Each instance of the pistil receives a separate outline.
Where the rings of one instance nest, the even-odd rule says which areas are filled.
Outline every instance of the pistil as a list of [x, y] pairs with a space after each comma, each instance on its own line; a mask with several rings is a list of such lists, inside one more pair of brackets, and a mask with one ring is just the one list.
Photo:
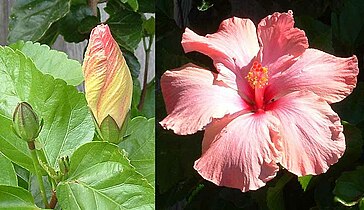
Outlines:
[[262, 66], [259, 62], [255, 61], [246, 77], [250, 85], [254, 90], [255, 94], [255, 102], [256, 110], [259, 112], [263, 110], [264, 108], [264, 93], [265, 89], [268, 84], [268, 70], [266, 67], [262, 67]]

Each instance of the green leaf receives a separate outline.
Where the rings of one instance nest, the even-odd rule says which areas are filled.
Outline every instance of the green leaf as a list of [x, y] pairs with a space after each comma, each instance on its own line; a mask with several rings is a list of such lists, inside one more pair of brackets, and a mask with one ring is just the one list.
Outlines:
[[334, 50], [332, 46], [332, 30], [330, 26], [325, 24], [324, 23], [309, 16], [296, 16], [295, 19], [295, 25], [299, 28], [305, 31], [305, 33], [307, 36], [311, 47], [325, 51], [325, 52], [334, 53]]
[[138, 0], [139, 8], [138, 12], [143, 13], [155, 13], [155, 1], [147, 0]]
[[149, 83], [147, 85], [147, 90], [145, 99], [144, 103], [143, 108], [141, 111], [142, 115], [148, 118], [154, 117], [155, 115], [155, 81], [154, 79]]
[[[334, 196], [332, 192], [335, 184], [335, 179], [329, 177], [325, 174], [323, 175], [314, 177], [312, 181], [317, 177], [320, 178], [320, 179], [314, 189], [314, 199], [318, 209], [335, 209], [334, 206], [339, 206], [334, 201]], [[339, 210], [339, 209], [340, 208], [336, 209]]]
[[[160, 0], [155, 2], [155, 8], [156, 12], [158, 15], [158, 19], [157, 24], [160, 23], [162, 15], [170, 19], [173, 19], [174, 17], [174, 1], [164, 0]], [[149, 0], [139, 0], [142, 9], [142, 2], [151, 1]], [[157, 34], [161, 34], [159, 31]]]
[[119, 0], [123, 3], [128, 3], [131, 8], [135, 11], [137, 11], [139, 7], [138, 1], [136, 0]]
[[111, 30], [113, 36], [120, 46], [133, 53], [141, 40], [143, 28], [142, 26], [143, 22], [140, 14], [136, 12], [131, 11], [124, 8], [121, 2], [115, 1], [108, 1], [105, 11], [109, 13], [110, 16], [107, 22]]
[[154, 190], [140, 174], [136, 172], [125, 155], [116, 145], [105, 142], [91, 142], [81, 146], [75, 151], [70, 160], [70, 169], [68, 179], [59, 183], [57, 190], [58, 201], [64, 210], [99, 209], [154, 209]]
[[267, 204], [270, 210], [283, 210], [285, 209], [283, 193], [283, 189], [286, 184], [293, 178], [293, 175], [289, 173], [286, 172], [278, 181], [274, 187], [270, 187], [267, 192]]
[[54, 44], [58, 37], [60, 32], [59, 31], [59, 26], [60, 24], [58, 20], [57, 22], [53, 23], [43, 36], [38, 40], [39, 43], [49, 45], [47, 46], [52, 46]]
[[138, 78], [133, 78], [133, 92], [131, 108], [131, 117], [135, 117], [140, 115], [139, 111], [137, 107], [140, 100], [141, 90], [141, 86], [140, 82]]
[[138, 109], [138, 105], [140, 101], [140, 96], [142, 91], [140, 85], [139, 81], [135, 79], [133, 82], [134, 88], [133, 86], [133, 91], [132, 112], [132, 116], [144, 116], [147, 118], [151, 118], [155, 116], [155, 82], [154, 78], [148, 85], [147, 83], [147, 89], [142, 110], [140, 112]]
[[46, 32], [51, 25], [51, 24], [55, 22], [66, 15], [69, 11], [70, 7], [70, 0], [55, 0], [51, 1], [33, 0], [21, 1], [17, 0], [14, 4], [12, 8], [9, 25], [9, 32], [8, 41], [11, 43], [15, 42], [19, 40], [25, 40], [38, 41]]
[[130, 71], [133, 78], [138, 78], [138, 77], [140, 73], [140, 69], [141, 67], [137, 57], [132, 53], [126, 50], [122, 50], [123, 55], [126, 61]]
[[24, 189], [28, 189], [29, 185], [28, 183], [30, 179], [30, 172], [27, 170], [14, 163], [13, 164], [17, 177], [18, 181], [18, 186], [24, 188]]
[[344, 121], [342, 121], [342, 123], [344, 127], [344, 132], [346, 144], [346, 149], [344, 155], [339, 159], [338, 163], [334, 164], [331, 168], [331, 172], [333, 172], [336, 170], [340, 173], [344, 170], [350, 170], [357, 166], [356, 162], [360, 157], [362, 153], [363, 141], [362, 137], [361, 132], [357, 127]]
[[331, 22], [333, 30], [333, 35], [336, 41], [340, 42], [345, 48], [349, 48], [348, 52], [352, 53], [354, 49], [364, 43], [364, 20], [362, 17], [362, 12], [364, 9], [364, 2], [361, 0], [348, 0], [343, 2], [343, 6], [337, 11], [332, 12], [331, 17]]
[[202, 1], [201, 5], [197, 7], [199, 11], [202, 11], [203, 12], [207, 10], [213, 6], [214, 4], [208, 1], [204, 0], [202, 0]]
[[[41, 192], [40, 191], [39, 184], [37, 179], [35, 175], [33, 175], [30, 177], [29, 184], [29, 190], [31, 193], [34, 199], [34, 203], [38, 206], [44, 206], [44, 204]], [[45, 189], [47, 200], [50, 201], [52, 194], [52, 189], [49, 182], [48, 177], [44, 176], [42, 177]]]
[[153, 16], [146, 20], [143, 20], [143, 27], [146, 34], [146, 36], [150, 36], [154, 35], [155, 31], [155, 19]]
[[41, 209], [39, 208], [34, 204], [34, 200], [31, 194], [31, 193], [20, 187], [0, 185], [0, 209], [3, 210], [33, 210], [37, 210]]
[[[57, 159], [62, 156], [71, 155], [77, 146], [92, 140], [94, 133], [94, 126], [90, 112], [83, 94], [78, 92], [75, 87], [66, 85], [64, 81], [43, 74], [36, 68], [31, 59], [26, 57], [19, 51], [14, 51], [8, 47], [0, 47], [0, 133], [0, 151], [4, 153], [12, 161], [29, 170], [33, 170], [28, 149], [27, 150], [26, 143], [14, 136], [10, 131], [11, 119], [12, 113], [19, 101], [27, 101], [44, 121], [44, 126], [37, 140], [43, 145], [44, 154], [48, 164], [52, 167], [57, 166]], [[26, 158], [24, 160], [19, 158]]]
[[0, 185], [17, 186], [18, 183], [16, 174], [13, 166], [10, 160], [6, 157], [0, 152], [0, 166], [1, 172], [0, 181]]
[[38, 70], [45, 74], [48, 74], [58, 79], [64, 80], [68, 84], [76, 86], [80, 84], [84, 79], [81, 66], [79, 62], [68, 58], [67, 54], [56, 50], [52, 50], [46, 45], [41, 45], [38, 43], [33, 43], [30, 41], [26, 42], [20, 41], [10, 45], [11, 48], [15, 49], [22, 51], [26, 56], [31, 58]]
[[157, 71], [156, 73], [162, 75], [166, 70], [176, 68], [181, 66], [190, 62], [192, 62], [192, 60], [188, 58], [184, 55], [179, 55], [175, 54], [175, 51], [171, 51], [165, 46], [158, 45], [158, 41], [157, 43], [157, 47], [156, 56], [158, 59], [156, 69], [161, 69], [161, 71]]
[[127, 133], [131, 134], [125, 138], [118, 146], [123, 149], [128, 153], [128, 157], [135, 168], [137, 172], [141, 173], [154, 187], [155, 183], [155, 118], [147, 119], [143, 117], [137, 117], [132, 119], [128, 126]]
[[82, 4], [87, 5], [87, 1], [89, 0], [71, 0], [71, 5], [78, 5]]
[[313, 176], [311, 175], [305, 175], [307, 176], [298, 177], [298, 180], [301, 185], [302, 189], [305, 191], [307, 190], [307, 186], [308, 187], [311, 180]]
[[67, 42], [80, 42], [88, 38], [91, 30], [93, 28], [99, 23], [99, 19], [94, 15], [91, 9], [88, 5], [84, 5], [80, 4], [80, 5], [71, 6], [70, 11], [67, 15], [60, 20], [60, 32], [61, 34]]
[[333, 191], [335, 195], [335, 199], [346, 206], [352, 206], [363, 200], [364, 194], [364, 166], [359, 166], [356, 170], [342, 173], [342, 174], [336, 181], [336, 185], [334, 191]]
[[[0, 151], [12, 161], [25, 168], [33, 172], [34, 172], [34, 168], [30, 152], [25, 141], [16, 136], [12, 131], [12, 123], [11, 114], [9, 113], [5, 117], [3, 107], [4, 103], [12, 103], [5, 98], [3, 94], [0, 94]], [[1, 55], [0, 57], [0, 82], [1, 80], [0, 87], [0, 92], [3, 92], [4, 85], [2, 80], [2, 76]], [[16, 102], [14, 102], [14, 109], [16, 105]], [[1, 47], [0, 50], [1, 52]]]
[[341, 102], [333, 104], [333, 109], [338, 113], [341, 118], [342, 119], [350, 123], [355, 125], [359, 123], [364, 120], [364, 114], [363, 110], [364, 104], [364, 84], [363, 82], [359, 82], [358, 81], [357, 86], [351, 94]]
[[171, 187], [176, 185], [179, 181], [196, 176], [196, 172], [193, 168], [194, 163], [201, 155], [201, 141], [203, 137], [203, 133], [199, 132], [194, 135], [180, 136], [176, 136], [173, 132], [169, 131], [162, 130], [161, 126], [158, 126], [156, 141], [158, 142], [156, 152], [156, 156], [158, 165], [156, 173], [158, 189], [161, 193], [168, 191]]
[[288, 3], [290, 4], [288, 5], [290, 8], [294, 13], [295, 14], [304, 14], [311, 17], [317, 18], [322, 17], [325, 12], [330, 5], [331, 1], [332, 0], [309, 0], [311, 1], [303, 0], [296, 0]]

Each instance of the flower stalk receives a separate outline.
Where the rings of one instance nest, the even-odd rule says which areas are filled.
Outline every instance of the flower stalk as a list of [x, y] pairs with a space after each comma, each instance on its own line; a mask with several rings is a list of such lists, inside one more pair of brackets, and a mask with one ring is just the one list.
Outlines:
[[48, 203], [44, 185], [41, 173], [41, 167], [38, 158], [35, 145], [35, 140], [38, 136], [42, 128], [43, 124], [43, 120], [39, 121], [39, 119], [36, 113], [31, 106], [31, 105], [26, 102], [22, 102], [17, 105], [13, 114], [13, 125], [12, 127], [15, 135], [16, 135], [21, 139], [27, 142], [30, 151], [33, 164], [34, 168], [34, 172], [37, 178], [42, 198], [45, 208], [49, 208], [49, 203]]
[[36, 152], [34, 140], [28, 142], [28, 147], [30, 151], [33, 163], [35, 170], [35, 174], [37, 178], [37, 180], [39, 184], [41, 194], [43, 202], [45, 206], [45, 208], [50, 208], [49, 204], [48, 203], [45, 189], [41, 173], [40, 172], [40, 165]]

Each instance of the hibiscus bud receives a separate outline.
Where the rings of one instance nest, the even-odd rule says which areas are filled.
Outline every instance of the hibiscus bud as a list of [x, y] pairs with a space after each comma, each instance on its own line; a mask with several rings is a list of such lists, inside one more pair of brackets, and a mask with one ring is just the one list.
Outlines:
[[60, 171], [62, 175], [67, 175], [67, 174], [69, 170], [70, 165], [69, 162], [69, 157], [67, 156], [63, 157], [62, 156], [59, 160], [58, 158], [58, 163]]
[[116, 123], [116, 127], [120, 130], [126, 118], [131, 106], [132, 92], [133, 85], [131, 75], [129, 69], [118, 45], [113, 38], [107, 25], [101, 24], [92, 30], [88, 46], [86, 50], [84, 62], [82, 67], [85, 79], [85, 89], [87, 102], [93, 114], [99, 128], [101, 128], [102, 122], [109, 124], [113, 121]]
[[13, 114], [13, 129], [15, 134], [22, 139], [28, 141], [34, 141], [35, 138], [37, 138], [40, 132], [42, 125], [40, 122], [38, 117], [32, 108], [29, 104], [25, 102], [20, 102], [17, 106]]

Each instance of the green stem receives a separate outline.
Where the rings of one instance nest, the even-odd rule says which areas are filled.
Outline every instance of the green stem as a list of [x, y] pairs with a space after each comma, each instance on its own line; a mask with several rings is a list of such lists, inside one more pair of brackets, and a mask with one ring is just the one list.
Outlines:
[[42, 197], [43, 202], [45, 206], [45, 208], [49, 208], [49, 204], [48, 203], [47, 198], [43, 181], [42, 176], [40, 172], [39, 166], [40, 166], [36, 152], [35, 148], [34, 139], [33, 141], [29, 141], [28, 144], [29, 150], [30, 148], [31, 156], [32, 158], [35, 171], [35, 174], [37, 178], [39, 184], [40, 190]]
[[54, 190], [55, 192], [57, 184], [55, 180], [49, 176], [48, 175], [48, 180], [52, 188], [52, 190]]
[[141, 111], [143, 108], [144, 103], [147, 89], [148, 70], [149, 68], [149, 60], [151, 48], [153, 41], [154, 35], [150, 35], [152, 36], [149, 36], [149, 44], [147, 48], [145, 37], [143, 37], [143, 44], [145, 52], [146, 57], [145, 58], [145, 62], [144, 75], [142, 92], [140, 98], [138, 106], [138, 110]]

